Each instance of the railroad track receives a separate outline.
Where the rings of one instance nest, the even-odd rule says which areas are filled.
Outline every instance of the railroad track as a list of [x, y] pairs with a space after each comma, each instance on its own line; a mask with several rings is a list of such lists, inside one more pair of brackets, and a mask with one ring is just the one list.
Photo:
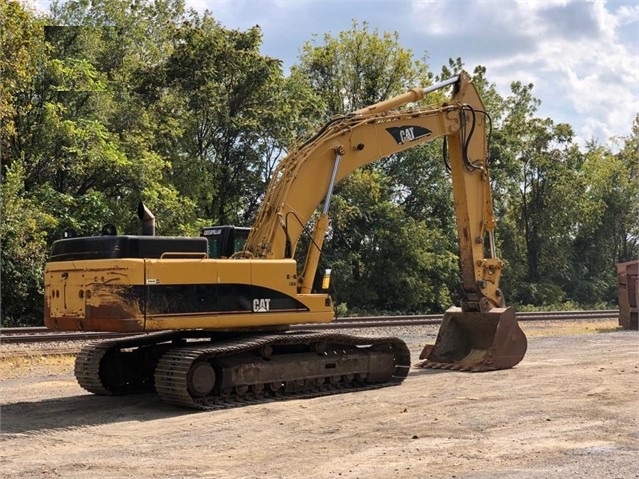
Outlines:
[[[443, 317], [442, 313], [432, 315], [390, 316], [378, 316], [339, 318], [329, 323], [292, 325], [287, 329], [294, 330], [354, 329], [430, 325], [436, 325], [441, 323]], [[80, 341], [121, 337], [128, 334], [97, 332], [55, 332], [43, 327], [19, 327], [15, 328], [0, 328], [0, 343], [8, 344]], [[590, 311], [532, 312], [516, 313], [517, 320], [521, 322], [534, 321], [561, 321], [606, 320], [617, 319], [619, 314], [618, 310], [592, 310]]]

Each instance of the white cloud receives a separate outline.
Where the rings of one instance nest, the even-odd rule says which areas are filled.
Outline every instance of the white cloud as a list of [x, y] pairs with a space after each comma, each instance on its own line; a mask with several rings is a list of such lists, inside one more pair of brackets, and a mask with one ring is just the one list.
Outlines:
[[507, 94], [509, 84], [516, 80], [536, 85], [532, 93], [543, 101], [538, 115], [548, 116], [557, 122], [568, 122], [574, 127], [581, 142], [593, 138], [605, 143], [611, 136], [628, 135], [637, 112], [639, 99], [638, 30], [639, 6], [631, 2], [587, 2], [562, 0], [552, 1], [537, 1], [523, 0], [513, 3], [488, 1], [460, 2], [428, 2], [415, 0], [413, 4], [413, 24], [417, 36], [443, 49], [450, 48], [458, 50], [452, 56], [461, 56], [469, 69], [478, 64], [488, 67], [488, 79], [496, 83], [502, 94]]

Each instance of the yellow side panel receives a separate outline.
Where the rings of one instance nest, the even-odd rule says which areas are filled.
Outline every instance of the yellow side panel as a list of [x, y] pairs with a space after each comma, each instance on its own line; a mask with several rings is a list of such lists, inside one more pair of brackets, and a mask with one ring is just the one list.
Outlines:
[[[217, 260], [193, 259], [147, 259], [145, 284], [150, 285], [193, 284], [210, 284], [217, 283]], [[238, 277], [243, 277], [245, 282], [250, 279], [250, 271], [248, 267], [242, 268], [238, 261]], [[240, 270], [244, 270], [246, 274], [242, 274]]]
[[146, 285], [191, 284], [235, 284], [260, 286], [278, 291], [291, 296], [295, 296], [297, 287], [296, 264], [294, 260], [267, 260], [183, 259], [153, 259], [147, 260], [146, 271]]
[[291, 296], [296, 296], [297, 288], [296, 261], [292, 260], [252, 260], [252, 283], [257, 286], [260, 286], [276, 290]]

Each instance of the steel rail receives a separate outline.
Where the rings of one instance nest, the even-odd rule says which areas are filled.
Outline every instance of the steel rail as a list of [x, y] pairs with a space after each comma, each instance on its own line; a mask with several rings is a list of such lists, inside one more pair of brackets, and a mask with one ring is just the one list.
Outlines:
[[[436, 325], [441, 323], [443, 317], [441, 313], [431, 315], [377, 316], [338, 318], [329, 323], [291, 325], [286, 329], [293, 330], [357, 329], [429, 325]], [[46, 342], [60, 342], [112, 338], [144, 333], [81, 332], [60, 332], [52, 331], [44, 327], [19, 327], [15, 328], [0, 328], [0, 343], [10, 344]], [[533, 321], [605, 320], [618, 318], [619, 310], [593, 310], [589, 311], [530, 312], [516, 313], [517, 320], [522, 322]]]

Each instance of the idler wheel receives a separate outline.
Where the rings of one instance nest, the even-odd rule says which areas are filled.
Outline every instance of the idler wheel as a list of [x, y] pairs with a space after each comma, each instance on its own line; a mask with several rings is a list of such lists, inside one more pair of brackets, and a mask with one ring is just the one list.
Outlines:
[[215, 383], [216, 376], [213, 368], [208, 362], [196, 362], [191, 368], [188, 377], [188, 390], [191, 395], [195, 397], [203, 397], [211, 392]]

